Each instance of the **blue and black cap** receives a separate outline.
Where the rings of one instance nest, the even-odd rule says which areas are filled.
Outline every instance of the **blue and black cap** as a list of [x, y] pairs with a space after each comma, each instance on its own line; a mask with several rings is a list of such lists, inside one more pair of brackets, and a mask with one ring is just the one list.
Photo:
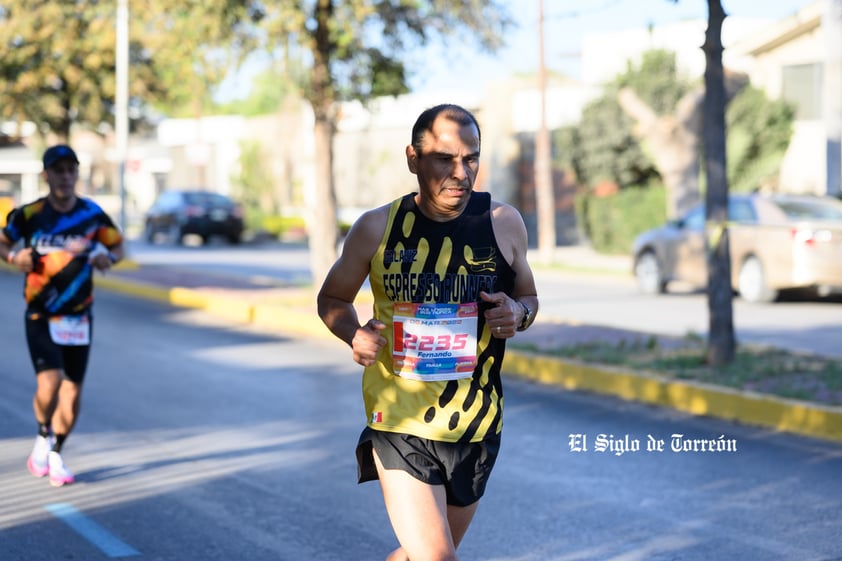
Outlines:
[[60, 160], [65, 159], [71, 160], [78, 165], [79, 161], [76, 154], [73, 149], [66, 145], [61, 145], [56, 145], [49, 148], [45, 151], [42, 159], [44, 168], [45, 170], [53, 165]]

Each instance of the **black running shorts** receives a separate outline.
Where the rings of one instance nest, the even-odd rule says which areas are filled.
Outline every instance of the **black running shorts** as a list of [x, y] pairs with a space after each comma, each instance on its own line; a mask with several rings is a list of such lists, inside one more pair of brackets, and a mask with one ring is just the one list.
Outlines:
[[375, 450], [385, 469], [399, 469], [405, 471], [417, 479], [431, 485], [445, 485], [448, 506], [468, 506], [479, 500], [483, 494], [499, 451], [500, 435], [479, 442], [455, 443], [436, 441], [405, 434], [374, 430], [367, 426], [361, 434], [356, 451], [358, 463], [358, 483], [379, 479], [371, 450]]
[[[84, 381], [90, 350], [90, 345], [80, 345], [70, 346], [55, 344], [50, 335], [48, 318], [42, 314], [27, 312], [25, 321], [27, 341], [31, 359], [36, 374], [46, 370], [58, 369], [63, 370], [68, 379], [79, 385]], [[92, 317], [88, 314], [88, 320], [91, 332], [89, 337], [93, 337], [93, 324]]]

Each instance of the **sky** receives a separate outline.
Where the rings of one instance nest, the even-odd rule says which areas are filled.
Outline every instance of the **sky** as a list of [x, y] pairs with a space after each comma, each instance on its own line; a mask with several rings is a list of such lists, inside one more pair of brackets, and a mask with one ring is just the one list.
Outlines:
[[[669, 23], [690, 19], [707, 19], [707, 0], [697, 0], [621, 0], [512, 0], [508, 3], [519, 24], [509, 35], [507, 46], [495, 55], [485, 55], [471, 51], [464, 47], [456, 50], [457, 62], [446, 56], [442, 47], [433, 47], [426, 66], [420, 65], [410, 84], [414, 92], [443, 91], [464, 88], [465, 84], [473, 83], [483, 87], [492, 81], [518, 74], [533, 74], [537, 72], [539, 60], [538, 5], [543, 1], [545, 24], [544, 29], [545, 59], [548, 69], [562, 73], [574, 79], [581, 79], [579, 59], [583, 37], [586, 33], [619, 31]], [[795, 14], [802, 7], [811, 4], [813, 0], [722, 0], [723, 8], [728, 16], [779, 20]]]
[[[646, 28], [649, 24], [658, 25], [690, 19], [707, 19], [707, 0], [701, 0], [603, 0], [509, 0], [508, 5], [518, 25], [508, 33], [505, 47], [493, 55], [477, 52], [473, 46], [457, 43], [447, 46], [436, 44], [419, 53], [410, 62], [410, 87], [413, 92], [420, 93], [460, 90], [477, 87], [483, 89], [490, 83], [518, 74], [533, 74], [538, 70], [539, 50], [537, 26], [539, 1], [543, 1], [545, 18], [545, 59], [549, 70], [559, 72], [575, 79], [581, 79], [579, 59], [583, 37], [587, 34]], [[813, 0], [722, 0], [723, 9], [730, 16], [778, 20], [794, 14]], [[253, 64], [245, 67], [236, 78], [225, 82], [216, 96], [218, 101], [246, 97], [252, 77], [262, 69]]]

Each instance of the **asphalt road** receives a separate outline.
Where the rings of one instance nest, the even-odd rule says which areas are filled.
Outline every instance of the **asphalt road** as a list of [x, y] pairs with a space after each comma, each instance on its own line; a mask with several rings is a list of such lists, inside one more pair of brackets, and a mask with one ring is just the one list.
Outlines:
[[[59, 490], [28, 474], [24, 464], [36, 429], [30, 413], [33, 383], [21, 328], [20, 277], [0, 273], [0, 299], [6, 320], [0, 323], [5, 352], [0, 371], [0, 560], [9, 561], [103, 560], [122, 557], [160, 561], [273, 560], [368, 561], [382, 558], [395, 545], [375, 483], [356, 485], [353, 449], [363, 420], [358, 371], [344, 346], [331, 340], [306, 340], [227, 323], [204, 314], [102, 292], [97, 295], [94, 346], [81, 420], [65, 447], [65, 457], [79, 481]], [[460, 550], [460, 558], [488, 561], [636, 560], [729, 561], [832, 561], [842, 552], [842, 446], [598, 397], [507, 379], [505, 427], [501, 456], [475, 521]], [[673, 434], [699, 447], [712, 440], [722, 451], [672, 451]], [[599, 435], [612, 435], [610, 449], [598, 451]], [[650, 440], [664, 450], [646, 450]]]

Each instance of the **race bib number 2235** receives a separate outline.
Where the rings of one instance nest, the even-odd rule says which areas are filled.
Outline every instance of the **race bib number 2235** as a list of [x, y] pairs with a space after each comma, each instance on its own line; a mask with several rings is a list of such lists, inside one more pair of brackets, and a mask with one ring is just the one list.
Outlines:
[[393, 317], [393, 365], [395, 374], [406, 378], [424, 381], [450, 380], [470, 377], [477, 363], [477, 347], [478, 307], [476, 303], [455, 304], [407, 303], [395, 303]]

